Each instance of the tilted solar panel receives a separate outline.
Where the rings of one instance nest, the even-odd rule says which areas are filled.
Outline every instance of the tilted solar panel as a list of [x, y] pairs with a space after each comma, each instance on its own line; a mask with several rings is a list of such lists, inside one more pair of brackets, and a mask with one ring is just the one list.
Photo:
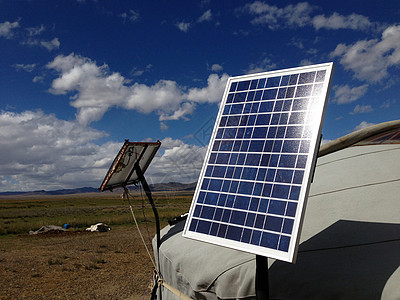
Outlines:
[[292, 262], [295, 258], [304, 208], [319, 145], [319, 141], [333, 69], [333, 63], [322, 64], [229, 78], [223, 98], [183, 234], [183, 236], [285, 261]]
[[150, 163], [161, 145], [161, 142], [130, 142], [126, 140], [110, 167], [99, 189], [100, 191], [111, 190], [115, 188], [127, 186], [132, 184], [136, 184], [140, 181], [135, 164], [137, 163], [143, 174], [146, 171]]

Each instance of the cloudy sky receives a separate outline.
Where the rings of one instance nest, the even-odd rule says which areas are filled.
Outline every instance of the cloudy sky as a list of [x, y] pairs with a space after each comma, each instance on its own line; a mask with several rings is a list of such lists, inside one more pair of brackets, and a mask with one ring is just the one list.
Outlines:
[[323, 140], [331, 140], [372, 124], [398, 119], [400, 115], [399, 86], [400, 76], [400, 5], [398, 0], [376, 1], [351, 0], [294, 2], [290, 1], [112, 1], [108, 0], [0, 1], [0, 191], [47, 190], [88, 186], [99, 187], [108, 167], [124, 141], [161, 140], [163, 147], [148, 170], [147, 179], [151, 182], [195, 182], [198, 176], [227, 77], [333, 61], [336, 65], [323, 131]]

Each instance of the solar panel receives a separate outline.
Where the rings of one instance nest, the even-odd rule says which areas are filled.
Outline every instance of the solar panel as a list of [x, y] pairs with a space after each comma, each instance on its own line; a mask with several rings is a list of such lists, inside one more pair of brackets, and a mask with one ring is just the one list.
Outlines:
[[183, 234], [187, 237], [289, 262], [294, 262], [306, 200], [319, 146], [319, 141], [333, 69], [333, 63], [323, 64], [235, 77], [231, 77], [228, 81], [206, 155]]
[[137, 163], [142, 173], [144, 173], [161, 145], [161, 142], [129, 142], [127, 139], [115, 158], [100, 187], [100, 191], [109, 190], [116, 188], [138, 183], [140, 179], [135, 168], [135, 164]]

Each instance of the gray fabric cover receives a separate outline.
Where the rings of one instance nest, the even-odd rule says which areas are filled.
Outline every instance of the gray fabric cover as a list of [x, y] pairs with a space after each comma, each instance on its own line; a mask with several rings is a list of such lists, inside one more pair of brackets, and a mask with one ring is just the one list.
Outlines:
[[[184, 221], [172, 226], [168, 226], [161, 230], [160, 269], [163, 277], [167, 283], [177, 288], [183, 293], [193, 298], [200, 299], [235, 299], [237, 298], [244, 299], [255, 296], [254, 285], [255, 256], [250, 254], [206, 243], [185, 239], [181, 236], [184, 224]], [[162, 299], [176, 299], [169, 294], [164, 293]], [[155, 240], [153, 240], [153, 249], [155, 246]]]
[[[296, 264], [270, 260], [269, 265], [270, 299], [400, 299], [400, 145], [361, 146], [353, 147], [319, 158], [307, 205]], [[165, 281], [193, 299], [255, 299], [255, 256], [245, 253], [181, 237], [184, 221], [172, 227], [168, 226], [162, 230], [162, 244], [160, 250], [160, 269]], [[162, 296], [164, 300], [179, 299], [164, 288]]]

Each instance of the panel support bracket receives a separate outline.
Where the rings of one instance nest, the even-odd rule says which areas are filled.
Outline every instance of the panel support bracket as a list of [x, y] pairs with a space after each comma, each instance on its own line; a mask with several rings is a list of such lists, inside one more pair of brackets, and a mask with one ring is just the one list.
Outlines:
[[268, 271], [269, 273], [268, 266], [268, 258], [260, 255], [256, 255], [256, 273], [255, 277], [256, 299], [259, 300], [269, 300], [269, 280]]

